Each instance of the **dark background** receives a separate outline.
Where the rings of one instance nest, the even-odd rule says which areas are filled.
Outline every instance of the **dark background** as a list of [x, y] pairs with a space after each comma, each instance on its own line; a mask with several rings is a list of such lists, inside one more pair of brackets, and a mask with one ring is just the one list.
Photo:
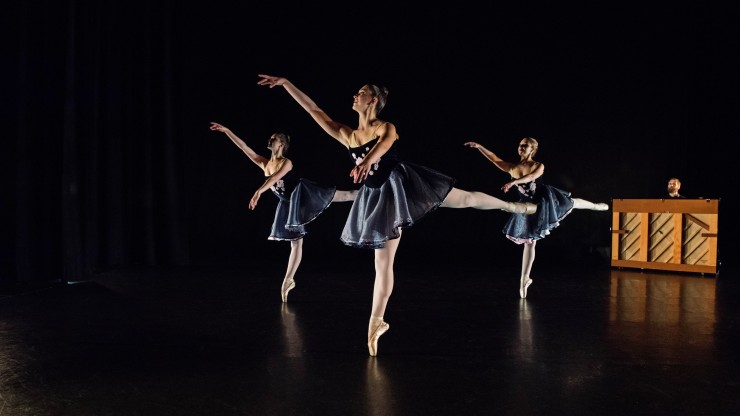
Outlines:
[[[397, 124], [404, 159], [435, 168], [458, 179], [459, 188], [483, 191], [508, 199], [499, 189], [508, 178], [463, 142], [475, 139], [508, 160], [516, 160], [516, 146], [522, 136], [534, 136], [541, 142], [537, 159], [547, 166], [545, 181], [588, 200], [609, 202], [613, 198], [661, 198], [672, 175], [681, 178], [686, 196], [721, 199], [719, 248], [723, 267], [733, 267], [732, 239], [737, 235], [734, 151], [737, 139], [737, 16], [728, 5], [674, 2], [661, 6], [639, 3], [475, 5], [458, 2], [435, 6], [426, 3], [266, 4], [211, 2], [184, 4], [174, 1], [123, 2], [17, 1], [4, 5], [3, 113], [10, 116], [5, 124], [2, 157], [3, 198], [0, 285], [8, 287], [60, 279], [77, 281], [109, 269], [138, 265], [167, 266], [242, 262], [286, 264], [289, 244], [266, 241], [277, 199], [265, 194], [255, 212], [247, 209], [249, 198], [262, 181], [262, 173], [222, 134], [207, 130], [211, 120], [223, 123], [263, 155], [269, 134], [280, 131], [293, 136], [290, 155], [303, 177], [348, 188], [351, 163], [344, 149], [321, 130], [284, 90], [256, 86], [258, 72], [288, 77], [336, 120], [355, 126], [352, 96], [365, 82], [389, 87], [389, 102], [381, 117]], [[397, 259], [399, 268], [465, 262], [491, 266], [519, 264], [521, 248], [507, 241], [500, 230], [508, 215], [503, 212], [441, 209], [405, 233]], [[538, 267], [547, 267], [545, 261], [609, 263], [611, 213], [576, 211], [538, 247]], [[336, 204], [309, 226], [303, 267], [371, 267], [372, 252], [344, 247], [337, 240], [350, 204]]]

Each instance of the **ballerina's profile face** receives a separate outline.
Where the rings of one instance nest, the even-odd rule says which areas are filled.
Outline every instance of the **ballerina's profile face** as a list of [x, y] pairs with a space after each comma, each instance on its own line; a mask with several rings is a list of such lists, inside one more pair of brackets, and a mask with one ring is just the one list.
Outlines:
[[521, 158], [529, 158], [534, 157], [537, 150], [537, 142], [530, 138], [523, 138], [520, 142], [518, 146], [518, 153]]
[[353, 105], [353, 109], [357, 111], [364, 111], [374, 102], [374, 98], [370, 89], [366, 84], [352, 97], [354, 98]]
[[531, 152], [531, 146], [526, 140], [522, 140], [518, 146], [518, 152], [521, 157], [525, 158], [529, 156]]
[[276, 135], [272, 135], [268, 140], [268, 143], [267, 148], [273, 152], [273, 153], [277, 153], [280, 149], [284, 147], [284, 142], [281, 138]]
[[273, 151], [277, 150], [278, 144], [279, 146], [279, 141], [277, 137], [273, 136], [271, 136], [268, 140], [267, 148]]

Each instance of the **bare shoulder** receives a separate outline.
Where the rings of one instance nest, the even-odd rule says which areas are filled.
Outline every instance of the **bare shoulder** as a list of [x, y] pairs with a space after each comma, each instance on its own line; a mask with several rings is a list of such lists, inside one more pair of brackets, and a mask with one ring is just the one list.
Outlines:
[[397, 136], [396, 126], [392, 122], [384, 121], [380, 121], [376, 134], [377, 136], [386, 138], [390, 137], [396, 140]]
[[337, 135], [334, 136], [336, 140], [338, 140], [345, 148], [349, 148], [351, 145], [352, 138], [355, 134], [355, 130], [347, 125], [341, 125], [338, 131]]

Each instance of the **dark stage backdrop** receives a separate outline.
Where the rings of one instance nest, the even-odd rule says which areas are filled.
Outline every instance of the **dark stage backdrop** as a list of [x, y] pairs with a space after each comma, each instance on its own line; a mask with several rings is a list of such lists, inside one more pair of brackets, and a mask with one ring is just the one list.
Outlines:
[[[281, 130], [294, 137], [290, 155], [303, 177], [349, 188], [350, 157], [282, 90], [256, 86], [258, 72], [286, 76], [307, 93], [333, 118], [354, 126], [357, 118], [351, 107], [353, 94], [366, 82], [389, 87], [389, 102], [381, 117], [397, 124], [404, 158], [456, 176], [459, 188], [484, 191], [508, 199], [499, 189], [508, 179], [476, 151], [463, 147], [464, 141], [477, 140], [507, 159], [516, 160], [516, 145], [522, 136], [534, 136], [541, 142], [537, 158], [546, 164], [545, 181], [588, 200], [609, 202], [611, 198], [662, 198], [669, 176], [681, 177], [685, 195], [721, 199], [720, 254], [726, 266], [736, 226], [732, 211], [736, 201], [730, 145], [738, 136], [737, 121], [736, 14], [684, 1], [660, 7], [637, 4], [474, 6], [459, 2], [442, 7], [401, 2], [336, 6], [310, 2], [296, 8], [278, 3], [249, 7], [244, 2], [114, 1], [66, 1], [12, 1], [4, 10], [8, 62], [3, 66], [3, 107], [7, 106], [2, 171], [4, 180], [0, 285], [6, 286], [55, 280], [80, 280], [112, 267], [190, 265], [230, 262], [274, 263], [281, 270], [287, 261], [288, 243], [266, 241], [276, 201], [266, 193], [255, 211], [247, 210], [249, 198], [263, 180], [261, 172], [222, 134], [207, 130], [211, 120], [224, 124], [265, 155], [268, 136]], [[500, 230], [508, 215], [501, 211], [440, 210], [405, 233], [397, 259], [406, 266], [463, 261], [490, 265], [519, 263], [521, 249], [506, 240]], [[609, 264], [610, 213], [576, 211], [538, 247], [538, 257], [570, 262], [599, 261]], [[371, 267], [372, 252], [346, 248], [337, 241], [349, 204], [335, 204], [309, 228], [304, 267]]]

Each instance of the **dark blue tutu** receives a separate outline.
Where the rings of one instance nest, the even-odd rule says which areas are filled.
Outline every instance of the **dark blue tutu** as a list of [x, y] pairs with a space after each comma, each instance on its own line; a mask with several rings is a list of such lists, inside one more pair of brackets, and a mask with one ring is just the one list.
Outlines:
[[336, 192], [335, 187], [321, 185], [308, 179], [301, 178], [292, 185], [289, 180], [280, 182], [271, 188], [273, 192], [279, 199], [270, 235], [268, 240], [288, 241], [297, 240], [304, 237], [307, 233], [305, 226], [319, 216], [330, 204]]
[[569, 192], [545, 184], [540, 181], [541, 177], [536, 180], [515, 187], [519, 193], [519, 202], [531, 202], [537, 204], [537, 212], [529, 215], [519, 214], [512, 214], [504, 226], [503, 233], [512, 241], [518, 244], [530, 244], [547, 236], [551, 231], [559, 226], [561, 221], [572, 211], [574, 204]]
[[365, 184], [361, 187], [353, 204], [341, 236], [341, 241], [346, 245], [359, 248], [382, 248], [386, 241], [400, 237], [399, 228], [409, 227], [440, 206], [453, 187], [455, 182], [453, 178], [426, 167], [406, 162], [398, 162], [388, 175], [378, 184]]

